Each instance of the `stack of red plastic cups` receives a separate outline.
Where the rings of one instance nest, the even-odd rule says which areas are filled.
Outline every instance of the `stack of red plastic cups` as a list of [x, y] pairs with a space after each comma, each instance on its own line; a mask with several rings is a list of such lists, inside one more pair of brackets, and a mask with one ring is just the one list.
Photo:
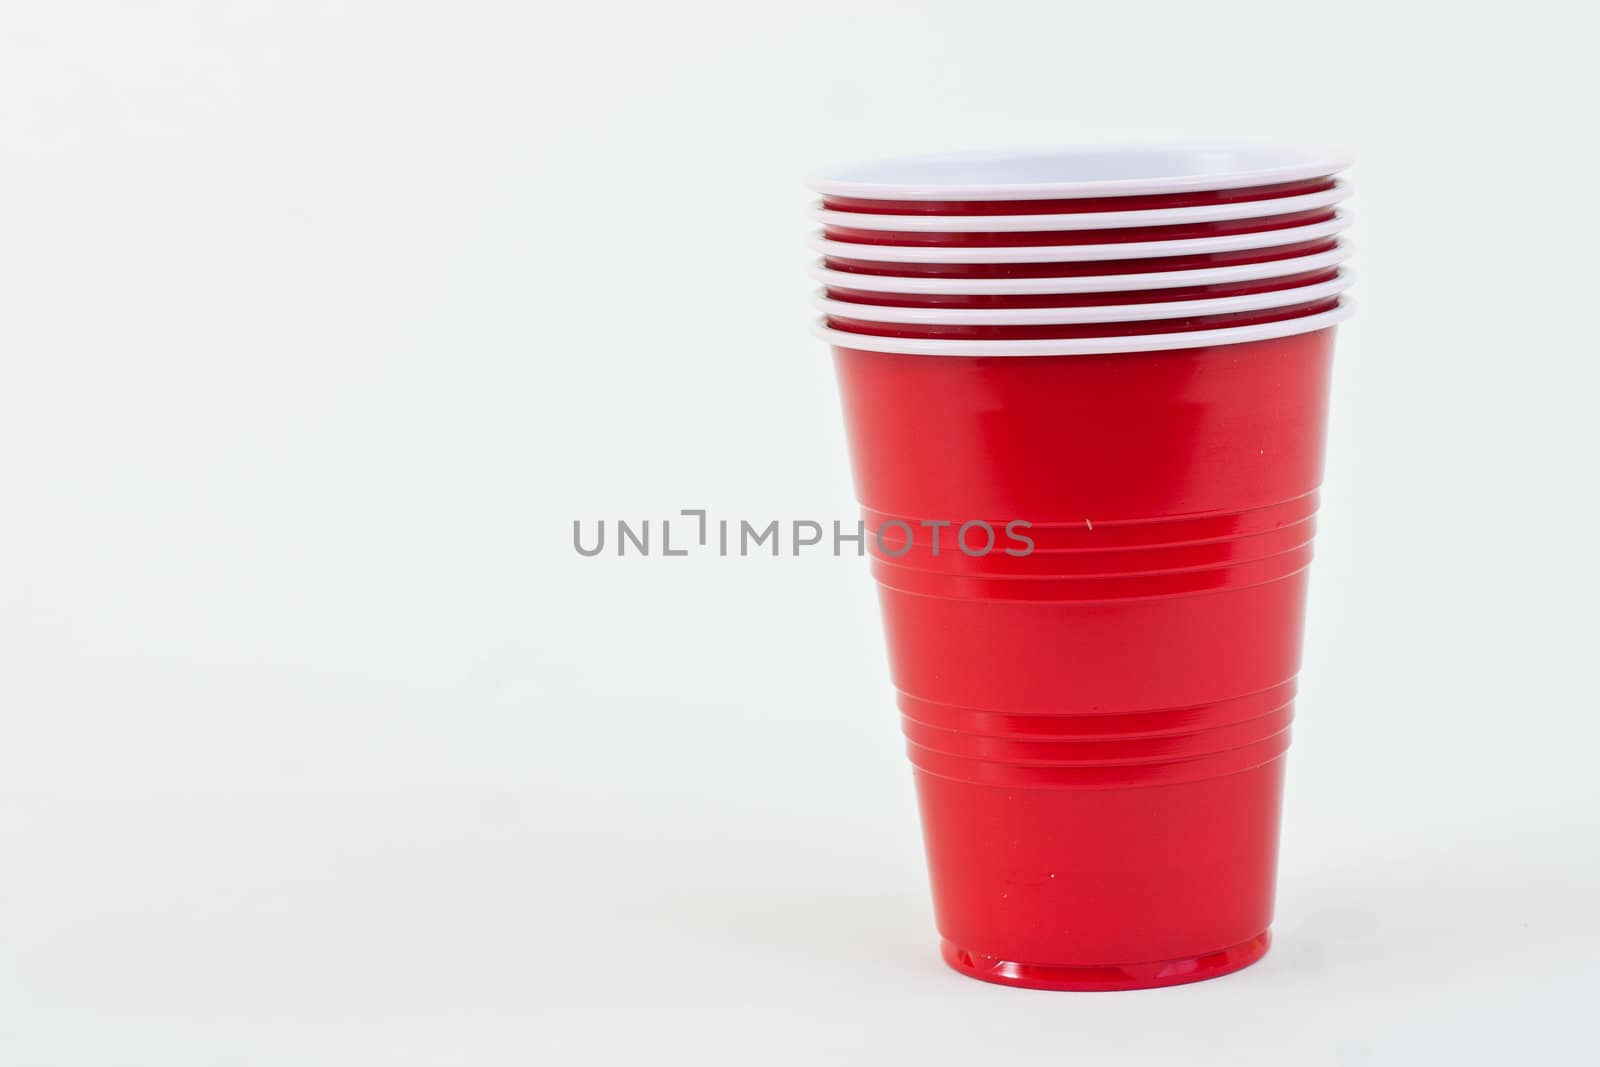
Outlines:
[[833, 344], [852, 455], [880, 592], [893, 676], [917, 786], [944, 960], [972, 977], [1040, 989], [1131, 989], [1200, 980], [1243, 968], [1266, 953], [1273, 906], [1279, 815], [1323, 452], [1334, 325], [1348, 314], [1339, 156], [1289, 148], [1213, 145], [1072, 149], [912, 158], [840, 168], [817, 177], [822, 336]]

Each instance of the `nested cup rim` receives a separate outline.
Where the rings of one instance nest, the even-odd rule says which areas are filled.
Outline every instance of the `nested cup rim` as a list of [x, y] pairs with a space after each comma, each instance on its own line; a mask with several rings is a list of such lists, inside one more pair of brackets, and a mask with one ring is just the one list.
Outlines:
[[1242, 142], [1080, 145], [900, 156], [824, 167], [807, 181], [808, 187], [825, 196], [870, 200], [949, 200], [958, 201], [1053, 199], [1150, 195], [1266, 186], [1336, 174], [1350, 164], [1347, 152], [1330, 148]]

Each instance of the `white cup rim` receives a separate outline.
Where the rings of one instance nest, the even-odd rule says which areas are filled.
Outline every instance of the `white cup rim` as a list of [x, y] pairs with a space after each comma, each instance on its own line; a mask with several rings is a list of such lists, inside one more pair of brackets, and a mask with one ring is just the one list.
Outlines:
[[860, 334], [829, 328], [821, 318], [815, 321], [812, 333], [836, 347], [864, 351], [926, 356], [997, 358], [1119, 354], [1162, 351], [1240, 344], [1313, 332], [1342, 322], [1354, 313], [1354, 304], [1345, 296], [1337, 307], [1317, 314], [1255, 325], [1200, 331], [1093, 338], [1011, 340], [946, 340], [886, 337]]
[[1334, 236], [1349, 226], [1349, 213], [1341, 211], [1331, 220], [1311, 225], [1220, 236], [1165, 241], [1070, 245], [953, 247], [914, 245], [877, 245], [829, 240], [819, 235], [812, 238], [808, 247], [825, 257], [855, 261], [934, 264], [1000, 264], [1148, 259], [1262, 249], [1295, 244]]
[[1334, 279], [1316, 284], [1261, 293], [1194, 300], [1062, 308], [936, 308], [869, 305], [828, 299], [820, 290], [813, 298], [813, 305], [826, 316], [868, 322], [931, 325], [994, 326], [1054, 325], [1080, 323], [1106, 323], [1147, 321], [1239, 313], [1285, 307], [1325, 300], [1343, 293], [1354, 282], [1350, 271], [1341, 270]]
[[1336, 149], [1236, 142], [1085, 145], [903, 156], [826, 167], [811, 177], [807, 186], [825, 196], [873, 200], [1023, 200], [1155, 195], [1275, 185], [1333, 175], [1350, 164], [1348, 153]]
[[808, 272], [810, 278], [829, 288], [910, 295], [946, 296], [951, 295], [1014, 296], [1112, 292], [1187, 287], [1244, 282], [1314, 272], [1343, 264], [1351, 255], [1351, 243], [1342, 240], [1334, 249], [1312, 255], [1229, 266], [1132, 274], [1090, 275], [1035, 278], [955, 278], [866, 274], [831, 270], [819, 259]]
[[1101, 212], [1001, 215], [897, 215], [831, 211], [817, 204], [808, 209], [808, 218], [823, 226], [883, 232], [967, 233], [1074, 231], [1196, 224], [1270, 217], [1331, 207], [1344, 201], [1351, 195], [1350, 183], [1341, 181], [1330, 189], [1311, 194], [1192, 207]]

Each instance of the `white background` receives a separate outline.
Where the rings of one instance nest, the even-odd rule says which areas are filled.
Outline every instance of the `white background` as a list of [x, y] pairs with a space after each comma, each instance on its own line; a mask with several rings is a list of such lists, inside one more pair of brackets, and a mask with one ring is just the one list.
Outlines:
[[[1597, 788], [1594, 264], [1593, 4], [1191, 3], [424, 4], [56, 3], [0, 7], [0, 1064], [34, 1065], [692, 1063], [1594, 1063], [1600, 1044], [1589, 1018], [1600, 974], [1600, 792]], [[1330, 461], [1288, 798], [1276, 947], [1259, 966], [1213, 983], [1133, 994], [1052, 994], [993, 987], [955, 975], [938, 961], [914, 811], [866, 568], [856, 559], [578, 558], [571, 520], [660, 518], [694, 506], [734, 520], [854, 517], [828, 353], [808, 332], [803, 174], [821, 162], [910, 151], [1163, 136], [1337, 141], [1356, 150], [1360, 316], [1341, 331]]]

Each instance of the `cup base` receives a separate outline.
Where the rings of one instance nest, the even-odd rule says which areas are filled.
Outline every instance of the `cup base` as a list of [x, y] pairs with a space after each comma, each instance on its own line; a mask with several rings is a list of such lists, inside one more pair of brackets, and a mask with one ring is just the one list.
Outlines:
[[1024, 988], [1064, 991], [1117, 991], [1153, 988], [1203, 981], [1229, 974], [1249, 966], [1262, 958], [1270, 947], [1269, 929], [1242, 943], [1226, 949], [1191, 957], [1137, 964], [1074, 966], [1035, 964], [1004, 960], [975, 953], [941, 938], [941, 954], [947, 965], [966, 976], [993, 983]]

